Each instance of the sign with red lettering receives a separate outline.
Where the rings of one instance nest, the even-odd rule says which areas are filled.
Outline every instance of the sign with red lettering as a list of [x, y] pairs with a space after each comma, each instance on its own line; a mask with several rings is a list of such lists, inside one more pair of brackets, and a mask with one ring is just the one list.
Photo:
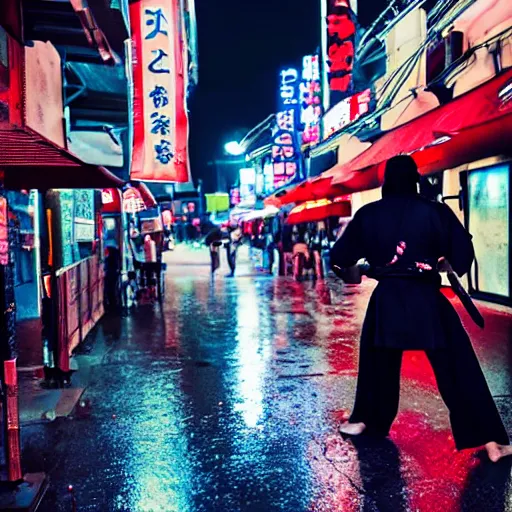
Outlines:
[[189, 181], [188, 162], [188, 119], [185, 106], [185, 81], [184, 50], [179, 12], [178, 0], [139, 0], [130, 4], [130, 14], [132, 31], [133, 71], [133, 105], [134, 135], [131, 179], [158, 182], [185, 182]]
[[327, 30], [328, 34], [327, 40], [326, 63], [329, 71], [330, 105], [337, 103], [342, 99], [351, 94], [352, 90], [352, 79], [355, 51], [355, 37], [356, 31], [355, 16], [351, 9], [349, 0], [328, 0]]

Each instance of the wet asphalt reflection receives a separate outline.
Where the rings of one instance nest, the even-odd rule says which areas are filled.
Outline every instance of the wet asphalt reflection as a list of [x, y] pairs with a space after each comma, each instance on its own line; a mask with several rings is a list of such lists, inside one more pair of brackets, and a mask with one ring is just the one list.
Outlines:
[[[429, 367], [421, 354], [411, 354], [404, 363], [401, 411], [389, 440], [361, 439], [345, 442], [335, 430], [352, 406], [357, 370], [357, 341], [370, 286], [344, 288], [336, 281], [295, 283], [289, 278], [273, 278], [254, 271], [242, 261], [237, 278], [226, 279], [222, 268], [213, 282], [210, 278], [206, 251], [181, 249], [168, 255], [167, 295], [163, 307], [141, 307], [127, 316], [107, 316], [80, 352], [79, 363], [87, 366], [89, 384], [81, 405], [70, 418], [24, 428], [24, 464], [29, 471], [46, 470], [52, 483], [40, 511], [72, 511], [67, 485], [74, 485], [78, 511], [248, 512], [465, 511], [512, 511], [509, 461], [492, 466], [478, 451], [455, 453], [445, 409], [437, 393]], [[510, 319], [506, 314], [495, 326], [494, 338], [505, 336], [499, 350], [485, 339], [477, 349], [510, 431], [510, 392], [509, 351]]]

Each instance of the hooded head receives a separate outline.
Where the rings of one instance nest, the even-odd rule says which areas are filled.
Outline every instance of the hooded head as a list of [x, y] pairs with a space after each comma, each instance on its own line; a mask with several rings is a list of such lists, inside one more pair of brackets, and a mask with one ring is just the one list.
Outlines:
[[399, 155], [388, 160], [385, 171], [384, 183], [382, 191], [383, 197], [392, 196], [414, 195], [418, 193], [417, 186], [420, 176], [415, 162], [411, 156], [405, 155]]

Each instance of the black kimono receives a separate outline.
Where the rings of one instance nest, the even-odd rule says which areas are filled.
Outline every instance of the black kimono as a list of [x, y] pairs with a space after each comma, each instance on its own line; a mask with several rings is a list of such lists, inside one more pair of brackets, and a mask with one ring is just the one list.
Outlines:
[[388, 196], [359, 210], [331, 252], [331, 265], [348, 268], [364, 257], [370, 265], [370, 275], [379, 281], [370, 301], [362, 332], [356, 401], [350, 421], [366, 423], [368, 433], [387, 435], [398, 410], [402, 352], [406, 350], [424, 350], [433, 368], [441, 395], [448, 408], [455, 441], [458, 449], [481, 446], [492, 441], [502, 444], [509, 444], [508, 437], [469, 339], [455, 310], [440, 291], [441, 279], [436, 269], [438, 260], [445, 256], [460, 277], [470, 270], [474, 255], [471, 237], [451, 210], [444, 204], [429, 202], [416, 194]]

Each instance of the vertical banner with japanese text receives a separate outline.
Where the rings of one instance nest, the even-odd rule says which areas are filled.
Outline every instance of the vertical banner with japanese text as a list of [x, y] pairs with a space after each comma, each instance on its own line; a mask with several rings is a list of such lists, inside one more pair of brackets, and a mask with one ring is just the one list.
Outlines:
[[320, 132], [320, 127], [322, 115], [322, 96], [320, 66], [320, 59], [318, 55], [311, 55], [303, 57], [302, 80], [300, 85], [301, 97], [301, 110], [302, 142], [306, 144], [316, 145], [321, 139]]
[[326, 63], [328, 74], [330, 106], [332, 106], [353, 93], [353, 72], [355, 52], [356, 22], [356, 18], [351, 3], [358, 4], [353, 0], [327, 0], [328, 4], [327, 21], [327, 36]]
[[0, 264], [5, 266], [9, 264], [9, 249], [8, 226], [8, 214], [7, 201], [5, 197], [0, 196]]
[[274, 187], [277, 189], [300, 179], [301, 161], [301, 156], [298, 131], [300, 120], [300, 76], [297, 69], [290, 68], [281, 71], [280, 76], [279, 101], [278, 110], [276, 117], [276, 124], [273, 131], [272, 154], [272, 160], [274, 176]]
[[130, 4], [130, 12], [132, 32], [132, 50], [134, 90], [133, 95], [133, 116], [134, 122], [133, 153], [130, 177], [135, 180], [165, 182], [187, 182], [189, 178], [188, 167], [188, 123], [185, 106], [185, 83], [183, 65], [183, 46], [180, 40], [181, 26], [179, 15], [178, 0], [140, 0]]

